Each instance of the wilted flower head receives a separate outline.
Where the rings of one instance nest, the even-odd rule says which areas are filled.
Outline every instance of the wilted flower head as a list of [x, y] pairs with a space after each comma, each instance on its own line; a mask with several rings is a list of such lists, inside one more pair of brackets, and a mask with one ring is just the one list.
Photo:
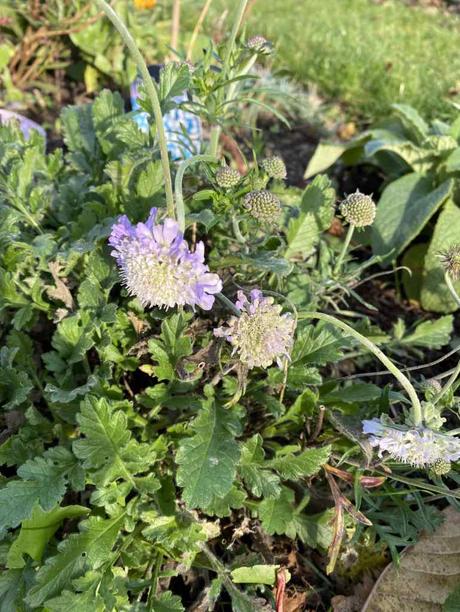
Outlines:
[[217, 183], [221, 188], [229, 189], [235, 186], [239, 183], [241, 179], [241, 175], [238, 170], [228, 166], [222, 166], [217, 169], [215, 177]]
[[457, 461], [460, 457], [460, 440], [455, 437], [439, 433], [425, 427], [401, 428], [385, 425], [377, 419], [363, 420], [363, 433], [370, 435], [369, 441], [373, 447], [377, 447], [380, 458], [384, 452], [397, 461], [421, 468], [432, 467], [441, 461], [448, 462]]
[[264, 159], [261, 163], [262, 167], [268, 175], [272, 178], [281, 180], [286, 178], [287, 172], [285, 164], [282, 158], [278, 156], [274, 156]]
[[439, 253], [441, 263], [446, 271], [454, 281], [460, 280], [460, 243], [451, 246], [444, 250]]
[[274, 194], [267, 190], [256, 190], [249, 193], [244, 197], [243, 205], [256, 220], [262, 223], [276, 224], [281, 213], [281, 204], [279, 198]]
[[274, 303], [273, 297], [264, 297], [260, 290], [251, 290], [249, 300], [242, 291], [238, 291], [236, 305], [241, 312], [239, 317], [234, 316], [228, 322], [227, 327], [221, 327], [214, 330], [214, 336], [226, 338], [234, 347], [233, 352], [238, 354], [240, 361], [250, 369], [257, 367], [267, 368], [275, 361], [281, 369], [288, 359], [292, 348], [295, 322], [291, 314], [281, 314], [282, 307]]
[[268, 41], [261, 35], [257, 35], [252, 37], [248, 40], [246, 44], [247, 48], [258, 53], [270, 54], [272, 50], [272, 44]]
[[361, 193], [358, 191], [352, 194], [351, 194], [341, 203], [340, 210], [346, 221], [358, 228], [367, 226], [372, 224], [374, 221], [376, 213], [376, 205], [370, 196]]
[[222, 283], [217, 275], [209, 272], [209, 268], [204, 262], [204, 246], [202, 242], [197, 243], [195, 253], [190, 251], [176, 221], [168, 218], [162, 223], [155, 224], [157, 209], [153, 207], [147, 221], [133, 226], [125, 215], [121, 216], [113, 226], [108, 242], [114, 249], [111, 254], [117, 261], [123, 280], [130, 294], [137, 296], [143, 306], [155, 306], [165, 308], [183, 305], [198, 306], [208, 311], [214, 303], [214, 295], [222, 289]]

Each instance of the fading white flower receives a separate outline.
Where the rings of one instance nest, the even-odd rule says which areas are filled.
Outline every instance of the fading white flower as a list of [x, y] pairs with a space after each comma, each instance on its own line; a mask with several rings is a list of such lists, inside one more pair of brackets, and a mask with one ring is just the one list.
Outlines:
[[432, 466], [440, 461], [449, 462], [457, 461], [460, 457], [460, 439], [455, 437], [436, 432], [426, 427], [416, 427], [410, 428], [404, 427], [398, 428], [381, 423], [378, 419], [363, 420], [363, 433], [370, 436], [369, 441], [372, 447], [378, 447], [379, 458], [386, 452], [392, 458], [402, 463], [409, 464], [415, 467], [424, 468]]

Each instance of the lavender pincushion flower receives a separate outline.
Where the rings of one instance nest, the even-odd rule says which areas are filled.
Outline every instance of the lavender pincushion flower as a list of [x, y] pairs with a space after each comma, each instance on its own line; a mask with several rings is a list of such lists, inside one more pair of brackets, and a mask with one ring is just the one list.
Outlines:
[[143, 306], [154, 306], [165, 308], [184, 305], [199, 306], [205, 310], [211, 309], [214, 302], [214, 295], [222, 290], [222, 283], [217, 275], [209, 272], [209, 268], [204, 262], [204, 246], [202, 242], [197, 243], [195, 252], [191, 252], [176, 221], [167, 217], [163, 223], [155, 223], [158, 209], [152, 208], [147, 221], [133, 226], [125, 215], [121, 216], [113, 226], [108, 242], [114, 249], [111, 254], [116, 260], [121, 272], [123, 282], [131, 295], [137, 296]]
[[397, 461], [421, 468], [431, 467], [441, 461], [450, 462], [457, 461], [460, 457], [460, 440], [455, 437], [436, 432], [426, 427], [400, 428], [386, 425], [377, 419], [363, 420], [363, 433], [370, 435], [369, 441], [372, 447], [377, 447], [380, 458], [384, 451]]
[[288, 359], [292, 348], [295, 322], [291, 314], [281, 314], [281, 306], [274, 304], [273, 298], [264, 296], [260, 290], [252, 290], [248, 299], [242, 291], [238, 291], [236, 305], [241, 312], [239, 317], [231, 317], [227, 327], [221, 327], [214, 330], [214, 336], [226, 338], [234, 347], [233, 353], [237, 353], [241, 362], [250, 369], [257, 367], [268, 368], [275, 360], [281, 369]]

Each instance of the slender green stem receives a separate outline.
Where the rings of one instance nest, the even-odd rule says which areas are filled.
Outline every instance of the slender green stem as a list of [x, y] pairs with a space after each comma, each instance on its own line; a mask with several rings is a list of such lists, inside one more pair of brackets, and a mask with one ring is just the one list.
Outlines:
[[340, 272], [342, 265], [343, 261], [349, 246], [354, 232], [355, 226], [352, 224], [350, 224], [347, 232], [345, 240], [343, 244], [341, 252], [335, 266], [334, 271], [334, 276], [338, 276]]
[[214, 155], [197, 155], [180, 162], [175, 179], [175, 194], [177, 218], [181, 232], [184, 232], [185, 228], [185, 210], [183, 196], [183, 179], [185, 172], [190, 165], [201, 162], [213, 162], [217, 161]]
[[441, 391], [433, 401], [433, 404], [437, 404], [447, 393], [452, 386], [460, 375], [460, 360], [450, 376], [448, 380], [444, 386]]
[[244, 237], [241, 232], [239, 225], [239, 221], [237, 217], [233, 217], [232, 220], [232, 225], [234, 234], [237, 241], [241, 243], [242, 244], [246, 244], [246, 241]]
[[156, 85], [149, 73], [146, 63], [133, 38], [126, 26], [117, 14], [105, 0], [95, 0], [100, 9], [104, 11], [107, 17], [118, 31], [131, 54], [137, 66], [139, 72], [143, 80], [146, 91], [152, 106], [157, 132], [165, 185], [167, 212], [169, 217], [175, 218], [175, 213], [171, 174], [170, 169], [168, 152], [163, 120], [159, 97]]
[[[223, 61], [222, 74], [224, 79], [228, 78], [230, 68], [231, 58], [236, 39], [237, 34], [242, 22], [248, 2], [248, 0], [240, 0], [233, 24], [232, 30], [225, 50]], [[211, 155], [217, 156], [219, 142], [221, 131], [221, 125], [214, 125], [211, 130], [210, 144], [209, 151]]]
[[445, 275], [445, 281], [450, 292], [458, 307], [460, 307], [460, 297], [457, 292], [455, 288], [452, 280], [448, 272], [446, 270]]
[[349, 325], [330, 315], [314, 312], [303, 312], [299, 314], [299, 319], [318, 319], [329, 323], [341, 329], [355, 338], [379, 359], [391, 373], [395, 376], [407, 393], [412, 403], [412, 416], [414, 424], [418, 426], [422, 424], [423, 420], [422, 408], [416, 392], [411, 382], [377, 346], [370, 340], [355, 330]]
[[216, 296], [221, 302], [223, 304], [234, 314], [239, 317], [241, 314], [240, 310], [224, 295], [221, 293], [217, 293]]

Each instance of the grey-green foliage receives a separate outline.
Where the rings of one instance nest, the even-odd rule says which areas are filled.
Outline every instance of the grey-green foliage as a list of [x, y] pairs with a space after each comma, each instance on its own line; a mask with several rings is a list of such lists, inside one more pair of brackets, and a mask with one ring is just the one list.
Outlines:
[[[320, 143], [306, 170], [305, 176], [309, 177], [324, 170], [337, 161], [354, 164], [365, 161], [383, 170], [387, 179], [378, 203], [376, 219], [372, 227], [372, 246], [374, 253], [389, 261], [394, 261], [404, 253], [406, 257], [403, 263], [413, 269], [418, 281], [412, 283], [406, 272], [403, 279], [410, 298], [419, 300], [425, 309], [440, 312], [451, 312], [457, 308], [444, 284], [442, 267], [438, 255], [440, 251], [459, 241], [460, 231], [460, 117], [451, 123], [435, 120], [429, 124], [410, 106], [393, 104], [394, 116], [366, 131], [356, 139], [344, 145]], [[420, 256], [424, 258], [424, 264], [419, 261]]]

